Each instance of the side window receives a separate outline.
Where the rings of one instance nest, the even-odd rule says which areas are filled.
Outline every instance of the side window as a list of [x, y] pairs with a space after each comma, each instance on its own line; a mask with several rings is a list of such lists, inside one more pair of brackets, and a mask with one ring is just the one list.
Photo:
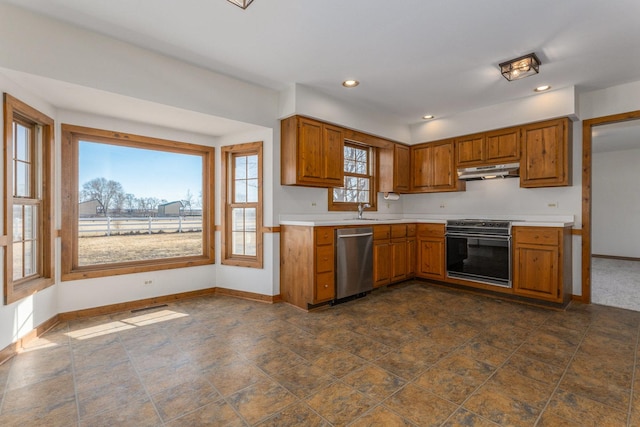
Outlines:
[[222, 217], [223, 228], [222, 235], [222, 264], [259, 268], [263, 267], [262, 238], [262, 142], [251, 143], [222, 147], [222, 162], [224, 211]]
[[4, 253], [5, 275], [5, 304], [9, 304], [54, 284], [53, 246], [54, 234], [52, 221], [53, 203], [53, 120], [29, 106], [7, 94], [4, 94], [5, 126], [4, 150], [5, 154], [5, 170], [4, 213], [5, 233], [8, 237]]
[[349, 142], [345, 142], [344, 151], [344, 186], [330, 190], [329, 197], [329, 210], [341, 211], [342, 210], [357, 210], [358, 204], [370, 204], [370, 210], [375, 210], [376, 198], [375, 181], [373, 172], [374, 168], [373, 160], [373, 148]]
[[63, 144], [62, 163], [70, 166], [63, 170], [62, 192], [63, 196], [63, 247], [70, 248], [62, 253], [62, 279], [66, 280], [183, 267], [213, 263], [214, 258], [212, 233], [213, 203], [213, 166], [214, 148], [181, 142], [164, 140], [142, 136], [62, 124]]

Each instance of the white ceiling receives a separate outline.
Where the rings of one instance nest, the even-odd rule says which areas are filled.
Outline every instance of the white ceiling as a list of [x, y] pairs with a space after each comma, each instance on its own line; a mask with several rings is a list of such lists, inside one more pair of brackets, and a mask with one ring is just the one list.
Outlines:
[[[442, 117], [485, 106], [533, 95], [532, 89], [547, 83], [556, 89], [575, 85], [580, 92], [640, 80], [640, 0], [538, 0], [534, 1], [470, 0], [256, 0], [245, 11], [223, 0], [1, 0], [197, 65], [280, 91], [293, 83], [304, 84], [350, 103], [367, 106], [396, 117], [408, 124], [419, 122], [424, 113]], [[508, 83], [498, 72], [498, 63], [534, 51], [542, 61], [540, 75]], [[360, 79], [360, 87], [344, 89], [340, 83], [347, 78]]]

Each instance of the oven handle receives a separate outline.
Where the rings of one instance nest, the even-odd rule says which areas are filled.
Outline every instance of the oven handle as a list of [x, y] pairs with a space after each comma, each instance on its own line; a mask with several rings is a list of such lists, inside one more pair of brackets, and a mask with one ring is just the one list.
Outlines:
[[459, 233], [446, 233], [445, 236], [447, 237], [451, 237], [474, 238], [483, 238], [487, 239], [506, 240], [511, 240], [511, 236], [509, 235], [502, 236], [500, 235], [489, 235], [481, 234]]

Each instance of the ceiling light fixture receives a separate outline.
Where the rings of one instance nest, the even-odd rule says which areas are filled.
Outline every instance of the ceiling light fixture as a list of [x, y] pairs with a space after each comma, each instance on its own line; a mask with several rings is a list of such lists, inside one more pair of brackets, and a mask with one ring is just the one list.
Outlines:
[[351, 79], [352, 80], [347, 80], [343, 81], [342, 85], [345, 87], [349, 88], [358, 86], [359, 85], [359, 81]]
[[252, 0], [227, 0], [230, 2], [234, 4], [243, 9], [245, 9], [254, 1]]
[[499, 64], [499, 67], [503, 76], [509, 81], [515, 80], [539, 73], [539, 67], [541, 63], [535, 53], [531, 53]]
[[542, 85], [544, 86], [540, 86], [534, 89], [535, 92], [543, 92], [548, 90], [552, 87], [548, 85]]
[[432, 115], [424, 115], [422, 118], [426, 120], [432, 119], [435, 117]]

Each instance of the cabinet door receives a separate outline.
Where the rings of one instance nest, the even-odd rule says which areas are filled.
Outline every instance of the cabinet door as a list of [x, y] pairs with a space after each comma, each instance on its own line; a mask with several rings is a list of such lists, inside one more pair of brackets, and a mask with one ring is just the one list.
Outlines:
[[458, 187], [457, 175], [455, 173], [454, 140], [447, 140], [438, 142], [424, 144], [419, 146], [415, 146], [411, 148], [412, 162], [411, 168], [412, 184], [412, 191], [419, 192], [436, 192], [464, 190], [464, 186]]
[[561, 301], [559, 289], [559, 250], [557, 246], [530, 245], [518, 245], [515, 250], [514, 269], [514, 294], [524, 296], [538, 298], [553, 301]]
[[323, 126], [321, 123], [300, 117], [298, 127], [298, 179], [300, 182], [309, 181], [321, 181], [326, 173], [324, 169], [322, 154]]
[[[282, 167], [281, 178], [284, 185], [301, 185], [319, 187], [341, 187], [343, 183], [343, 170], [344, 146], [343, 129], [338, 127], [302, 117], [294, 117], [282, 121]], [[293, 124], [292, 120], [295, 120], [295, 133], [292, 129]]]
[[444, 239], [418, 239], [418, 266], [416, 274], [418, 277], [444, 279]]
[[398, 240], [393, 240], [390, 245], [391, 255], [391, 277], [389, 281], [394, 282], [405, 280], [407, 276], [407, 248], [406, 239], [400, 239]]
[[394, 165], [393, 169], [394, 183], [394, 191], [399, 192], [405, 192], [410, 190], [410, 148], [406, 146], [395, 144], [394, 149]]
[[487, 164], [496, 163], [505, 163], [518, 162], [520, 159], [520, 135], [519, 128], [511, 128], [486, 133], [486, 152], [485, 159]]
[[344, 171], [344, 143], [343, 132], [341, 128], [325, 124], [323, 127], [323, 148], [322, 159], [324, 168], [322, 177], [328, 184], [333, 183], [337, 187], [341, 187], [345, 184], [343, 183]]
[[423, 188], [428, 187], [432, 184], [433, 178], [432, 180], [433, 172], [432, 168], [433, 160], [433, 151], [431, 146], [424, 146], [420, 147], [412, 148], [412, 181], [412, 189], [417, 189], [418, 191]]
[[391, 262], [390, 245], [389, 241], [377, 242], [374, 241], [373, 250], [373, 283], [374, 287], [382, 286], [390, 283], [391, 269]]
[[453, 142], [441, 144], [435, 144], [433, 147], [433, 155], [432, 159], [433, 165], [433, 176], [432, 187], [437, 188], [451, 189], [455, 188], [455, 179], [454, 174], [455, 170], [454, 163], [454, 155]]
[[484, 152], [485, 150], [485, 139], [483, 134], [471, 135], [456, 139], [457, 160], [456, 163], [459, 167], [466, 167], [481, 164], [485, 158]]
[[569, 123], [568, 119], [562, 119], [524, 126], [521, 129], [522, 136], [522, 150], [520, 187], [542, 187], [570, 185], [570, 152]]

